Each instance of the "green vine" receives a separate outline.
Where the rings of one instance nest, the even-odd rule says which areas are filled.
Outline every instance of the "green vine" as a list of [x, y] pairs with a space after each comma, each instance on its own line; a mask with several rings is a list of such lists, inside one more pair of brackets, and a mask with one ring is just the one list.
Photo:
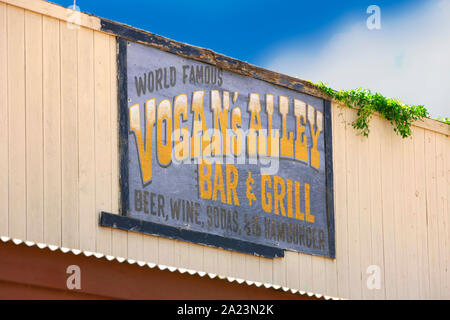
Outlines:
[[357, 118], [352, 124], [354, 128], [361, 131], [364, 136], [368, 136], [369, 132], [369, 122], [374, 112], [378, 112], [381, 116], [389, 121], [394, 127], [394, 131], [399, 134], [404, 138], [411, 136], [411, 124], [417, 120], [429, 116], [427, 109], [422, 105], [407, 105], [398, 100], [384, 97], [379, 93], [373, 93], [369, 90], [359, 88], [357, 89], [336, 91], [328, 87], [323, 83], [313, 83], [322, 93], [335, 100], [345, 104], [350, 108], [357, 109]]
[[439, 117], [435, 119], [438, 121], [440, 121], [450, 125], [450, 118], [444, 117]]

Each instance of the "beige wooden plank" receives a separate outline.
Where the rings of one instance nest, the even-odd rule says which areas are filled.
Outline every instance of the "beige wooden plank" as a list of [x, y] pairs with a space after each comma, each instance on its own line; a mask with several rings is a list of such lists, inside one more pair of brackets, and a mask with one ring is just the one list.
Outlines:
[[[231, 251], [222, 249], [217, 249], [219, 250], [218, 255], [218, 274], [222, 276], [227, 276], [231, 275], [232, 265]], [[272, 264], [272, 262], [270, 259], [270, 264]], [[272, 275], [271, 273], [270, 278]]]
[[70, 248], [79, 248], [79, 229], [78, 190], [78, 90], [78, 78], [77, 73], [78, 63], [77, 59], [78, 49], [78, 30], [75, 28], [69, 28], [65, 23], [60, 23], [61, 69], [61, 150], [62, 182], [62, 209], [61, 213], [62, 225], [62, 246]]
[[217, 274], [219, 273], [218, 268], [218, 250], [215, 248], [207, 246], [206, 245], [203, 249], [203, 253], [204, 255], [203, 259], [204, 271], [210, 273]]
[[[110, 91], [111, 121], [110, 119], [111, 127], [111, 208], [111, 213], [119, 214], [120, 206], [120, 191], [119, 176], [120, 172], [119, 157], [119, 126], [118, 105], [117, 101], [118, 97], [117, 86], [116, 38], [110, 35], [109, 40], [109, 52], [110, 74]], [[112, 253], [114, 256], [127, 257], [128, 237], [125, 231], [113, 229], [112, 231]]]
[[313, 279], [312, 272], [313, 274], [312, 265], [312, 259], [311, 255], [302, 253], [300, 253], [298, 257], [299, 261], [299, 269], [298, 267], [299, 275], [299, 289], [302, 291], [309, 292], [313, 292]]
[[128, 233], [127, 231], [119, 230], [112, 230], [112, 248], [111, 248], [113, 257], [114, 256], [121, 257], [125, 258], [128, 257]]
[[298, 289], [300, 285], [299, 274], [298, 270], [299, 268], [299, 253], [294, 251], [285, 250], [285, 255], [284, 259], [286, 260], [286, 286], [292, 289]]
[[[174, 251], [174, 245], [175, 241], [173, 240], [161, 237], [158, 237], [158, 263], [163, 265], [172, 266], [176, 266], [174, 261], [175, 259]], [[187, 264], [188, 263], [184, 264], [184, 268], [186, 268]]]
[[[445, 208], [445, 213], [448, 222], [446, 227], [447, 235], [447, 239], [450, 248], [450, 141], [449, 136], [445, 136], [444, 140], [444, 150], [445, 150], [444, 154], [445, 158], [444, 157], [445, 169], [445, 187], [447, 194], [446, 196], [447, 200], [447, 205]], [[447, 274], [447, 288], [448, 290], [446, 294], [446, 299], [450, 299], [450, 257], [446, 256], [448, 257], [446, 268]], [[445, 190], [444, 193], [445, 196]]]
[[8, 5], [7, 10], [8, 33], [7, 31], [8, 47], [8, 110], [9, 132], [9, 230], [9, 235], [15, 238], [24, 239], [26, 236], [26, 142], [25, 103], [25, 58], [24, 54], [25, 50], [24, 38], [24, 10]]
[[60, 66], [59, 21], [55, 19], [43, 17], [43, 94], [44, 116], [44, 241], [49, 244], [61, 245], [61, 150], [60, 127]]
[[26, 154], [27, 196], [27, 234], [26, 239], [37, 242], [43, 242], [44, 228], [43, 196], [44, 192], [43, 187], [43, 126], [42, 83], [43, 76], [42, 65], [42, 16], [33, 12], [25, 11], [25, 18], [26, 87]]
[[390, 123], [384, 120], [381, 125], [380, 134], [381, 152], [380, 150], [381, 170], [381, 186], [382, 208], [383, 247], [384, 253], [384, 271], [382, 284], [385, 291], [385, 299], [395, 299], [397, 296], [397, 280], [395, 236], [394, 196], [395, 192], [393, 189], [393, 172], [394, 170], [392, 160], [392, 133], [390, 129]]
[[200, 271], [204, 271], [203, 262], [204, 253], [203, 252], [203, 247], [202, 245], [192, 244], [194, 243], [190, 244], [189, 245], [188, 249], [189, 253], [189, 259], [188, 268], [193, 270]]
[[259, 257], [254, 255], [246, 255], [245, 260], [246, 275], [245, 279], [247, 280], [254, 281], [260, 281], [260, 268]]
[[111, 255], [112, 241], [111, 229], [98, 226], [98, 217], [101, 211], [111, 212], [111, 190], [112, 174], [111, 170], [112, 166], [111, 161], [111, 117], [110, 110], [111, 106], [110, 77], [110, 51], [109, 36], [98, 32], [94, 32], [94, 77], [95, 125], [95, 198], [96, 204], [95, 208], [96, 240], [96, 251]]
[[443, 123], [443, 122], [428, 118], [423, 118], [425, 119], [417, 120], [413, 125], [415, 126], [426, 130], [445, 135], [450, 135], [450, 126], [447, 124]]
[[93, 31], [85, 28], [80, 28], [78, 32], [78, 119], [78, 139], [79, 161], [78, 169], [79, 175], [78, 193], [79, 199], [79, 222], [80, 246], [81, 250], [96, 251], [96, 226], [95, 193], [95, 156], [94, 95], [94, 64]]
[[419, 278], [417, 262], [418, 257], [417, 234], [417, 209], [414, 205], [413, 201], [410, 200], [414, 198], [415, 190], [414, 185], [415, 181], [414, 176], [415, 175], [414, 168], [415, 163], [414, 156], [414, 140], [410, 138], [408, 139], [403, 139], [402, 143], [404, 152], [403, 156], [404, 184], [404, 189], [401, 190], [406, 195], [405, 212], [406, 220], [403, 226], [404, 232], [406, 232], [406, 242], [407, 266], [407, 272], [408, 294], [409, 298], [416, 299], [419, 297]]
[[[172, 254], [173, 256], [172, 260], [175, 267], [176, 266], [181, 266], [185, 268], [189, 265], [189, 243], [184, 241], [175, 241], [172, 246], [168, 246], [164, 243], [160, 243], [160, 245], [165, 245], [167, 249], [172, 250], [169, 252], [165, 254]], [[161, 250], [161, 247], [158, 249]]]
[[[237, 252], [232, 252], [231, 255], [231, 270], [230, 275], [235, 278], [244, 279], [245, 279], [246, 274], [245, 265], [245, 254]], [[274, 259], [277, 260], [282, 260], [280, 259]]]
[[423, 129], [414, 127], [412, 131], [414, 139], [414, 165], [415, 187], [415, 192], [413, 200], [414, 206], [417, 211], [417, 237], [418, 257], [417, 264], [419, 272], [419, 290], [421, 299], [430, 298], [429, 275], [428, 246], [426, 200], [425, 160], [425, 132]]
[[397, 267], [397, 280], [396, 284], [397, 290], [397, 298], [402, 299], [408, 298], [407, 281], [407, 258], [405, 249], [407, 245], [406, 238], [406, 233], [403, 227], [406, 225], [405, 212], [405, 194], [403, 191], [405, 187], [403, 180], [404, 175], [403, 166], [403, 139], [399, 136], [393, 133], [392, 138], [392, 150], [393, 174], [392, 189], [396, 190], [394, 194], [395, 228], [395, 244]]
[[144, 246], [143, 235], [138, 233], [132, 232], [128, 232], [127, 249], [127, 255], [129, 259], [140, 260], [144, 260]]
[[445, 139], [444, 135], [436, 134], [436, 164], [437, 186], [437, 206], [439, 238], [439, 248], [440, 282], [440, 299], [448, 299], [450, 295], [449, 293], [448, 278], [448, 271], [447, 267], [448, 265], [450, 248], [449, 245], [449, 236], [447, 228], [449, 221], [447, 211], [447, 191], [446, 187], [449, 188], [446, 184], [445, 175]]
[[436, 171], [436, 135], [429, 131], [425, 131], [425, 152], [426, 174], [426, 193], [428, 237], [428, 241], [430, 277], [430, 299], [439, 299], [441, 282], [440, 276], [439, 253], [438, 215], [437, 212], [437, 194]]
[[374, 292], [367, 285], [367, 280], [369, 276], [367, 273], [368, 268], [373, 265], [372, 254], [372, 232], [371, 209], [371, 195], [370, 190], [372, 181], [371, 180], [370, 169], [369, 142], [377, 133], [372, 127], [371, 134], [369, 137], [358, 136], [358, 166], [358, 189], [359, 211], [360, 244], [361, 278], [362, 280], [361, 284], [362, 296], [365, 299], [374, 299]]
[[357, 135], [356, 131], [351, 127], [351, 123], [355, 120], [356, 116], [355, 111], [346, 109], [346, 120], [349, 127], [346, 131], [346, 136], [347, 146], [346, 150], [347, 170], [347, 191], [348, 199], [347, 203], [348, 213], [348, 229], [349, 234], [348, 238], [349, 252], [349, 275], [350, 293], [349, 297], [353, 299], [358, 299], [362, 298], [362, 273], [360, 256], [361, 250], [360, 217], [361, 213], [358, 200], [360, 196], [359, 175], [359, 158], [361, 141], [362, 137]]
[[[173, 256], [170, 258], [172, 262], [173, 266], [184, 266], [184, 267], [188, 265], [189, 259], [187, 244], [181, 241], [178, 241], [178, 240], [173, 243], [171, 248]], [[158, 253], [161, 249], [160, 244], [158, 238]], [[162, 253], [163, 257], [166, 254]], [[159, 253], [158, 258], [158, 260], [160, 255]]]
[[412, 139], [402, 139], [402, 146], [403, 150], [402, 159], [402, 168], [403, 172], [402, 183], [403, 204], [402, 213], [403, 224], [401, 226], [404, 244], [403, 247], [405, 258], [406, 260], [402, 262], [406, 272], [406, 289], [407, 291], [406, 298], [413, 299], [417, 297], [419, 286], [417, 273], [418, 267], [415, 265], [411, 265], [416, 263], [418, 251], [418, 246], [416, 247], [417, 236], [416, 223], [414, 219], [416, 213], [411, 202], [412, 196], [412, 184], [414, 181], [414, 167], [415, 163], [414, 159], [414, 155], [411, 150]]
[[311, 256], [312, 274], [313, 284], [313, 288], [312, 292], [314, 293], [323, 294], [327, 294], [326, 289], [327, 286], [326, 281], [325, 258], [317, 256]]
[[334, 179], [335, 225], [337, 278], [337, 292], [336, 296], [346, 298], [350, 298], [349, 281], [349, 261], [348, 236], [349, 232], [348, 225], [347, 200], [347, 168], [346, 151], [347, 147], [346, 140], [346, 132], [347, 128], [346, 121], [346, 106], [344, 110], [333, 103], [333, 122], [334, 126], [333, 135], [333, 163]]
[[[268, 258], [265, 258], [261, 257], [260, 262], [260, 268], [259, 266], [260, 272], [260, 282], [267, 283], [272, 283], [273, 266], [272, 259]], [[297, 264], [297, 273], [299, 268]], [[219, 254], [219, 258], [220, 260], [220, 256]], [[297, 259], [298, 260], [298, 256]], [[298, 265], [298, 261], [297, 262]]]
[[[73, 16], [73, 11], [61, 6], [51, 3], [47, 1], [37, 0], [0, 0], [0, 1], [38, 13], [65, 21], [69, 20], [75, 22], [77, 21], [75, 16]], [[86, 27], [96, 30], [100, 30], [100, 19], [96, 17], [81, 13], [79, 17], [80, 17], [79, 24]]]
[[8, 142], [9, 138], [8, 131], [8, 84], [7, 77], [8, 73], [7, 52], [7, 7], [4, 3], [0, 3], [0, 68], [3, 72], [0, 72], [0, 235], [9, 235], [8, 230], [9, 182], [9, 163], [8, 159], [9, 155], [8, 149]]
[[325, 265], [326, 285], [326, 289], [324, 293], [325, 295], [333, 297], [338, 297], [337, 271], [337, 263], [336, 259], [329, 259], [325, 258], [324, 261]]
[[380, 276], [382, 280], [380, 281], [381, 287], [372, 289], [373, 295], [372, 297], [376, 299], [385, 299], [385, 283], [384, 279], [385, 273], [383, 240], [384, 235], [383, 230], [382, 197], [381, 163], [385, 160], [381, 158], [381, 149], [385, 147], [380, 142], [382, 136], [385, 134], [383, 125], [385, 121], [378, 118], [374, 118], [370, 121], [372, 127], [368, 142], [369, 144], [369, 160], [370, 190], [371, 224], [371, 244], [372, 254], [370, 263], [379, 267], [381, 272]]
[[159, 251], [158, 244], [158, 238], [154, 236], [146, 235], [145, 235], [143, 240], [144, 252], [144, 261], [148, 262], [157, 263], [158, 263], [158, 258], [159, 254], [158, 249]]
[[[448, 242], [450, 243], [450, 140], [450, 136], [446, 136], [445, 139], [445, 151], [446, 149], [445, 158], [445, 162], [446, 166], [445, 173], [446, 180], [447, 198], [447, 204], [446, 213], [447, 219], [449, 222], [447, 225]], [[447, 296], [448, 297], [450, 297], [450, 258], [449, 256], [447, 267], [447, 285], [449, 289]]]
[[287, 286], [286, 265], [286, 259], [284, 258], [277, 258], [273, 259], [273, 276], [272, 274], [273, 282], [274, 284], [279, 285], [284, 287]]

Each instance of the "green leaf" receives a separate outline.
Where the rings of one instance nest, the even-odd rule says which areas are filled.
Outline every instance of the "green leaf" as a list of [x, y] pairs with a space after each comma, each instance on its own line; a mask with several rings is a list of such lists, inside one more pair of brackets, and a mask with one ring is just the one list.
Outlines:
[[[395, 132], [405, 138], [411, 136], [411, 126], [414, 121], [429, 116], [428, 110], [422, 105], [409, 105], [405, 104], [400, 100], [385, 97], [379, 93], [373, 93], [367, 89], [358, 88], [349, 90], [343, 90], [335, 91], [322, 82], [318, 83], [310, 82], [325, 95], [332, 99], [343, 103], [350, 108], [359, 108], [357, 112], [357, 118], [352, 124], [355, 129], [360, 130], [364, 136], [368, 136], [369, 132], [369, 124], [373, 113], [377, 112], [392, 124]], [[440, 118], [439, 120], [450, 124], [450, 118]]]

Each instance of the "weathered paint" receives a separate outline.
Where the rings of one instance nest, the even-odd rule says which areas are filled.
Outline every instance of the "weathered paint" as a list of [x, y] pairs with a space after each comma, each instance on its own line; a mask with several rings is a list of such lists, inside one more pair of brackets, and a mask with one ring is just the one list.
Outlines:
[[[119, 99], [121, 103], [121, 170], [123, 214], [136, 219], [148, 221], [179, 230], [178, 238], [183, 239], [181, 230], [191, 230], [200, 237], [189, 237], [190, 241], [231, 249], [227, 238], [242, 240], [251, 243], [334, 257], [334, 234], [328, 232], [334, 230], [332, 189], [331, 126], [331, 107], [322, 100], [220, 69], [137, 43], [120, 40], [118, 58], [119, 64]], [[195, 218], [189, 219], [187, 206], [195, 206]], [[182, 136], [183, 142], [173, 137], [178, 134]], [[256, 250], [246, 252], [264, 255]], [[240, 146], [238, 150], [232, 146], [233, 142]], [[202, 234], [212, 234], [220, 237], [209, 237]], [[256, 128], [252, 138], [251, 127]], [[325, 143], [329, 146], [325, 153]], [[257, 130], [262, 130], [256, 137]], [[181, 133], [179, 129], [188, 130]]]

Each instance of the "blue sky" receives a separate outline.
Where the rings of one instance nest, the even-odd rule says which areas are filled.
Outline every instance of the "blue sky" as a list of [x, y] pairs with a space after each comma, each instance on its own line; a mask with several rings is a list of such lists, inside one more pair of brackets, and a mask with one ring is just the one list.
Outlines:
[[[354, 1], [298, 1], [256, 0], [243, 1], [173, 0], [156, 1], [142, 0], [80, 0], [75, 1], [82, 11], [137, 27], [175, 40], [210, 49], [241, 60], [260, 65], [264, 62], [268, 49], [287, 41], [301, 37], [309, 39], [314, 36], [327, 37], [327, 30], [335, 24], [349, 17], [361, 17], [361, 21], [365, 24], [366, 8], [375, 2], [362, 0]], [[389, 13], [400, 9], [406, 4], [410, 5], [414, 1], [408, 0], [386, 0], [375, 3]], [[73, 4], [73, 0], [54, 0], [54, 2], [66, 7]]]
[[[209, 49], [266, 68], [309, 80], [326, 82], [337, 89], [346, 88], [364, 87], [404, 101], [410, 104], [425, 104], [434, 116], [442, 115], [449, 116], [448, 108], [444, 106], [449, 87], [442, 84], [444, 80], [450, 82], [450, 76], [442, 76], [442, 69], [450, 66], [445, 62], [450, 54], [450, 46], [441, 44], [443, 39], [447, 43], [450, 35], [450, 7], [447, 0], [412, 0], [298, 1], [254, 0], [246, 1], [166, 0], [162, 1], [126, 0], [76, 0], [81, 11], [127, 24], [179, 41]], [[368, 30], [366, 26], [367, 15], [366, 10], [369, 5], [378, 5], [381, 10], [381, 30]], [[418, 41], [443, 54], [437, 56], [421, 50]], [[73, 0], [52, 0], [65, 7], [73, 4]], [[431, 64], [431, 68], [424, 68], [424, 64]]]

